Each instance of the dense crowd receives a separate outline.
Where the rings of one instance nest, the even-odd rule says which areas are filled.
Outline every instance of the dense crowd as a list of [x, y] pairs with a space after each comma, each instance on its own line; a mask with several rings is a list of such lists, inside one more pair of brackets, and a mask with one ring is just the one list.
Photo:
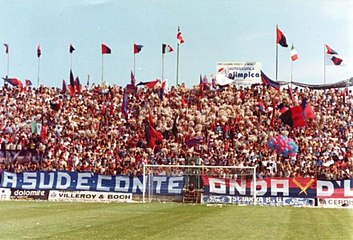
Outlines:
[[[345, 89], [314, 90], [306, 89], [295, 89], [289, 92], [286, 87], [279, 91], [259, 85], [248, 87], [229, 86], [222, 89], [202, 90], [197, 85], [190, 90], [182, 84], [171, 88], [162, 98], [159, 85], [153, 88], [141, 87], [127, 94], [127, 116], [122, 110], [124, 88], [119, 86], [94, 85], [89, 88], [87, 86], [72, 96], [58, 88], [45, 87], [20, 89], [7, 86], [0, 89], [0, 141], [1, 145], [0, 170], [17, 172], [42, 170], [47, 171], [65, 170], [70, 171], [89, 171], [110, 175], [121, 174], [142, 175], [142, 163], [174, 165], [204, 165], [257, 166], [257, 178], [276, 177], [316, 177], [320, 179], [344, 179], [353, 177], [352, 155], [353, 143], [353, 93]], [[315, 113], [315, 119], [307, 122], [307, 127], [293, 128], [281, 122], [278, 106], [282, 103], [288, 107], [298, 105], [303, 98], [307, 99]], [[270, 138], [280, 134], [286, 135], [294, 140], [300, 149], [296, 156], [284, 157], [268, 148], [267, 143]], [[156, 138], [151, 143], [151, 130], [162, 134], [162, 139]], [[192, 146], [184, 143], [191, 139], [198, 139]]]

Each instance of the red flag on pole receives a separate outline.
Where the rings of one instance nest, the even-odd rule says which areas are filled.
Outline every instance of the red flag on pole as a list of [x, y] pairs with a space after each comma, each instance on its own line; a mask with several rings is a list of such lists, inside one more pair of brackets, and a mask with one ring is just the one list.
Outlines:
[[71, 69], [70, 71], [70, 85], [69, 90], [70, 88], [70, 94], [72, 98], [75, 94], [75, 82], [74, 77]]
[[326, 44], [325, 43], [326, 51], [327, 49], [326, 53], [332, 55], [337, 55], [339, 54], [328, 45]]
[[37, 57], [39, 58], [41, 55], [41, 50], [40, 45], [38, 45], [37, 50]]
[[179, 45], [185, 42], [184, 41], [181, 31], [180, 33], [180, 27], [178, 27], [177, 37], [178, 43]]
[[101, 48], [102, 54], [111, 54], [111, 50], [107, 45], [103, 44], [101, 44]]
[[72, 44], [70, 44], [69, 51], [70, 53], [74, 53], [72, 52], [76, 50], [75, 49]]
[[276, 43], [281, 45], [283, 47], [288, 47], [287, 41], [285, 36], [279, 28], [277, 26], [276, 30], [277, 36]]
[[142, 49], [143, 45], [134, 44], [134, 54], [135, 54], [139, 53]]
[[8, 54], [9, 52], [9, 48], [8, 44], [5, 43], [4, 45], [5, 47], [5, 53]]

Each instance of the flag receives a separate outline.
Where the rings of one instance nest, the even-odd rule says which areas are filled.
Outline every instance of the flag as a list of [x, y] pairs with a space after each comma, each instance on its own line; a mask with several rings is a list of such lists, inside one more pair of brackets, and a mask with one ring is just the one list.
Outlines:
[[288, 110], [287, 110], [283, 113], [280, 115], [280, 120], [281, 118], [282, 123], [289, 125], [290, 127], [294, 127], [293, 126], [292, 114], [289, 108]]
[[204, 86], [202, 76], [200, 73], [199, 82], [199, 88], [200, 96], [204, 96], [203, 95]]
[[39, 58], [41, 55], [41, 50], [40, 45], [38, 45], [37, 50], [37, 57]]
[[111, 50], [107, 45], [103, 44], [101, 44], [101, 48], [102, 54], [111, 54]]
[[261, 79], [263, 84], [267, 86], [272, 87], [278, 90], [280, 89], [280, 84], [277, 82], [273, 80], [272, 80], [269, 78], [261, 71]]
[[203, 138], [200, 136], [196, 136], [198, 137], [191, 138], [185, 141], [185, 145], [190, 148], [199, 144], [199, 143]]
[[[325, 56], [327, 60], [327, 61], [324, 62], [328, 65], [333, 65], [337, 66], [342, 64], [343, 60], [342, 58], [338, 56], [338, 53], [329, 46], [330, 45], [325, 44], [326, 52]], [[332, 56], [335, 55], [337, 56]]]
[[43, 121], [42, 120], [42, 125], [40, 133], [40, 136], [43, 143], [46, 139], [47, 137], [47, 135], [48, 127], [45, 125]]
[[5, 53], [8, 54], [9, 52], [9, 48], [8, 44], [5, 43], [4, 45], [5, 47]]
[[140, 45], [134, 44], [134, 54], [135, 54], [139, 53], [142, 49], [143, 45]]
[[27, 86], [31, 86], [32, 84], [31, 80], [27, 79], [25, 81], [25, 85]]
[[23, 84], [19, 79], [15, 78], [3, 78], [4, 80], [10, 84], [15, 87], [23, 87]]
[[285, 36], [282, 32], [277, 26], [276, 28], [276, 35], [277, 35], [276, 39], [276, 43], [281, 45], [283, 47], [288, 47], [287, 41]]
[[37, 134], [38, 133], [38, 129], [36, 121], [32, 120], [31, 123], [31, 131], [33, 134]]
[[303, 127], [307, 125], [306, 120], [309, 119], [313, 119], [315, 118], [315, 114], [310, 104], [311, 103], [308, 103], [306, 98], [303, 98], [301, 104], [297, 106], [292, 107], [283, 113], [281, 114], [280, 118], [284, 124], [286, 124], [294, 128], [299, 127]]
[[325, 45], [326, 49], [326, 53], [332, 55], [337, 55], [338, 53], [331, 48], [331, 47], [326, 44]]
[[135, 95], [137, 90], [137, 87], [135, 85], [131, 84], [127, 84], [126, 87], [127, 91], [132, 94]]
[[343, 60], [341, 58], [334, 56], [333, 55], [330, 59], [334, 65], [339, 66], [337, 65], [341, 65]]
[[298, 54], [296, 49], [295, 49], [293, 44], [292, 43], [291, 54], [291, 60], [294, 61], [298, 60]]
[[79, 79], [78, 75], [75, 80], [75, 85], [74, 83], [75, 87], [75, 91], [79, 93], [81, 93], [81, 89], [82, 87], [79, 80]]
[[75, 49], [72, 44], [70, 44], [69, 49], [70, 54], [72, 54]]
[[[149, 147], [153, 148], [155, 144], [156, 141], [162, 142], [163, 141], [163, 137], [161, 133], [154, 128], [154, 124], [153, 123], [151, 114], [149, 112], [148, 120], [147, 118], [148, 126], [147, 131], [148, 129], [147, 135], [145, 131], [146, 137], [146, 139], [148, 142]], [[148, 140], [147, 137], [149, 138]], [[147, 136], [148, 134], [149, 136]]]
[[300, 106], [301, 106], [303, 113], [304, 120], [305, 119], [315, 119], [315, 114], [310, 103], [308, 101], [307, 103], [307, 98], [303, 98]]
[[172, 52], [173, 50], [171, 46], [166, 44], [162, 44], [162, 54], [165, 54], [167, 52]]
[[61, 93], [64, 94], [66, 93], [67, 89], [67, 85], [65, 79], [63, 79], [62, 86], [62, 88]]
[[303, 112], [303, 108], [300, 106], [295, 106], [290, 108], [292, 120], [293, 122], [293, 128], [300, 127], [305, 127], [306, 125], [305, 116], [304, 118]]
[[73, 96], [75, 95], [75, 82], [73, 74], [71, 68], [70, 71], [70, 77], [69, 75], [70, 81], [70, 85], [69, 87], [70, 91], [70, 95]]
[[124, 92], [123, 96], [122, 107], [121, 109], [123, 114], [126, 120], [128, 118], [127, 105], [128, 104], [127, 93], [126, 88], [124, 88]]
[[183, 43], [184, 43], [184, 38], [183, 40], [182, 33], [180, 31], [180, 27], [178, 27], [177, 37], [178, 43], [179, 45]]
[[288, 110], [288, 106], [287, 108], [286, 106], [284, 103], [280, 103], [277, 107], [277, 108], [281, 114], [287, 111]]
[[157, 131], [154, 127], [150, 125], [150, 129], [151, 137], [154, 138], [155, 142], [157, 140], [158, 142], [162, 142], [163, 140], [163, 134], [162, 136], [161, 132]]
[[140, 85], [145, 86], [148, 88], [152, 88], [160, 81], [157, 79], [152, 81], [146, 82], [140, 82], [135, 86], [142, 86]]
[[136, 79], [132, 70], [130, 75], [131, 81], [131, 83], [134, 87], [136, 83]]

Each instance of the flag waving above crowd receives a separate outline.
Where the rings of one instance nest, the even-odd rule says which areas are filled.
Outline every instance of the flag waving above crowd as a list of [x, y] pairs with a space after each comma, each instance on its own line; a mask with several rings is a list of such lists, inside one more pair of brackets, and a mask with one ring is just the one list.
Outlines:
[[332, 55], [338, 55], [338, 53], [332, 49], [329, 45], [325, 44], [326, 52], [327, 54]]
[[327, 61], [326, 62], [327, 65], [333, 65], [337, 66], [342, 64], [343, 60], [342, 57], [340, 57], [336, 51], [332, 49], [329, 45], [325, 44], [325, 49], [326, 49], [325, 53]]
[[181, 32], [180, 31], [180, 27], [178, 27], [177, 37], [178, 43], [179, 45], [184, 43], [184, 40]]
[[101, 50], [102, 54], [111, 54], [111, 49], [106, 45], [105, 44], [101, 44]]
[[[278, 80], [278, 71], [282, 69], [278, 67], [279, 63], [278, 51], [286, 51], [278, 47], [288, 48], [287, 38], [281, 29], [276, 25], [276, 74], [271, 81], [262, 71], [261, 75], [257, 73], [258, 83], [263, 83], [268, 86], [278, 89], [279, 85], [283, 85], [284, 81]], [[229, 72], [223, 74], [224, 68], [219, 68], [216, 77], [211, 79], [213, 88], [217, 88], [217, 85], [222, 86], [235, 83], [234, 78], [239, 76], [244, 78], [248, 78], [248, 73], [241, 73], [238, 71], [234, 71], [235, 75], [230, 80], [225, 78], [229, 76]], [[348, 63], [328, 44], [324, 44], [324, 51], [325, 60], [324, 65], [342, 66]], [[177, 71], [176, 78], [176, 82], [178, 86], [179, 62], [179, 46], [184, 43], [184, 38], [178, 25], [176, 37], [177, 45], [175, 51], [177, 55], [176, 69]], [[175, 52], [171, 45], [163, 43], [162, 46], [162, 77], [157, 78], [163, 83], [164, 79], [164, 56], [167, 53]], [[133, 43], [134, 65], [132, 74], [135, 76], [140, 72], [134, 70], [138, 56], [134, 56], [142, 51], [143, 45], [135, 43]], [[290, 58], [292, 62], [297, 61], [299, 58], [297, 50], [292, 42], [290, 50]], [[38, 59], [38, 86], [39, 84], [40, 62], [42, 61], [41, 56], [42, 52], [41, 45], [38, 43], [36, 51]], [[101, 43], [101, 55], [111, 54], [112, 52], [111, 48], [106, 43]], [[9, 44], [4, 42], [5, 52], [8, 58], [7, 65], [7, 73], [9, 72]], [[76, 49], [70, 42], [69, 47], [69, 51], [71, 59], [70, 69], [73, 69], [72, 64], [73, 53]], [[138, 85], [146, 85], [146, 87], [153, 85], [157, 81], [151, 81], [152, 83], [141, 81]], [[102, 56], [102, 82], [105, 80], [103, 75], [104, 71], [104, 60], [105, 56]], [[291, 78], [292, 83], [293, 67], [292, 65]], [[222, 72], [223, 79], [219, 78]], [[136, 85], [131, 85], [134, 89]], [[4, 74], [5, 76], [9, 74]], [[130, 91], [130, 86], [128, 88]], [[262, 69], [261, 65], [260, 69]]]
[[142, 49], [143, 45], [134, 44], [134, 54], [135, 54], [139, 53]]
[[40, 45], [38, 45], [37, 50], [37, 57], [39, 58], [41, 55], [41, 49]]
[[169, 45], [165, 44], [162, 44], [162, 54], [168, 53], [169, 52], [173, 52], [173, 48]]
[[276, 43], [282, 46], [283, 47], [288, 47], [287, 41], [285, 36], [279, 28], [277, 26], [276, 31], [277, 36], [276, 41]]
[[75, 49], [71, 43], [69, 47], [69, 52], [72, 53], [76, 50]]
[[296, 49], [295, 49], [293, 44], [292, 43], [291, 52], [291, 60], [294, 61], [298, 60], [298, 54]]
[[5, 43], [4, 45], [5, 47], [5, 53], [8, 54], [9, 52], [9, 48], [8, 44]]

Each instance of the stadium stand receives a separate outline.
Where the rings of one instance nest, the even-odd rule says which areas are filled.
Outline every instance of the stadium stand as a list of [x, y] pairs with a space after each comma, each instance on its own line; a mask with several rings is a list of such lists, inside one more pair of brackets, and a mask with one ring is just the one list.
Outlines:
[[[352, 155], [353, 143], [353, 103], [352, 92], [345, 89], [311, 90], [305, 88], [289, 90], [285, 89], [278, 90], [258, 85], [247, 88], [226, 87], [222, 89], [201, 89], [197, 85], [188, 90], [183, 84], [161, 93], [159, 84], [151, 88], [145, 87], [129, 90], [124, 104], [124, 88], [120, 86], [99, 86], [93, 84], [90, 88], [86, 86], [74, 95], [64, 92], [59, 88], [39, 87], [13, 88], [5, 85], [0, 91], [0, 140], [1, 144], [0, 159], [0, 171], [10, 171], [14, 172], [44, 170], [49, 171], [63, 170], [80, 172], [89, 171], [109, 175], [123, 174], [137, 176], [142, 174], [142, 163], [156, 164], [217, 165], [257, 166], [257, 178], [278, 177], [306, 177], [322, 179], [348, 179], [353, 177]], [[305, 97], [315, 113], [315, 119], [308, 120], [303, 127], [293, 128], [281, 122], [279, 105], [290, 107], [299, 105]], [[285, 157], [268, 148], [267, 143], [269, 139], [280, 134], [291, 137], [298, 146], [298, 153], [294, 156]], [[127, 115], [121, 110], [125, 107]]]

